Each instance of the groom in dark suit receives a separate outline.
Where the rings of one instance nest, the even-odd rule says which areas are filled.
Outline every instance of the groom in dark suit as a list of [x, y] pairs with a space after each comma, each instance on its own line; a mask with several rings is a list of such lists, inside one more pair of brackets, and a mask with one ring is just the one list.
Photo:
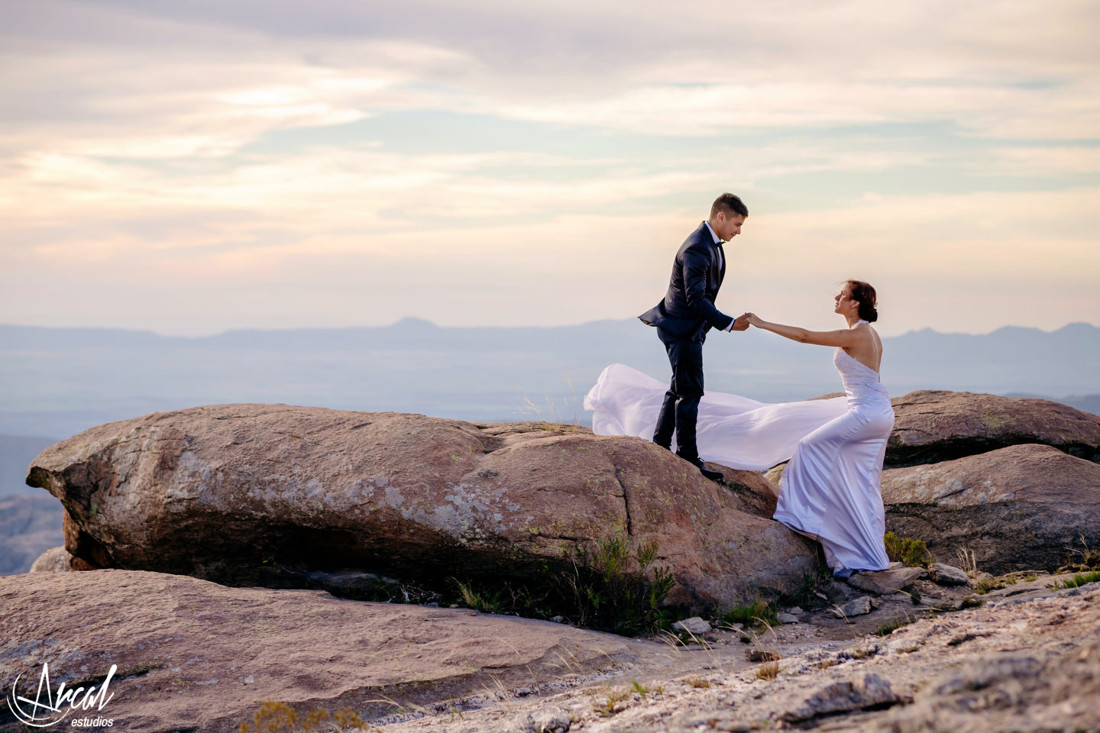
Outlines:
[[713, 202], [709, 218], [690, 234], [676, 254], [668, 289], [663, 301], [639, 317], [644, 323], [656, 327], [658, 336], [665, 346], [672, 369], [672, 378], [659, 415], [653, 441], [666, 449], [671, 449], [672, 437], [676, 435], [677, 455], [696, 466], [708, 479], [719, 480], [723, 474], [706, 469], [699, 456], [696, 438], [696, 427], [700, 398], [704, 395], [702, 349], [706, 334], [712, 327], [725, 331], [745, 331], [750, 324], [746, 315], [735, 319], [719, 311], [713, 304], [724, 278], [726, 263], [722, 245], [739, 234], [749, 211], [739, 197], [726, 192]]

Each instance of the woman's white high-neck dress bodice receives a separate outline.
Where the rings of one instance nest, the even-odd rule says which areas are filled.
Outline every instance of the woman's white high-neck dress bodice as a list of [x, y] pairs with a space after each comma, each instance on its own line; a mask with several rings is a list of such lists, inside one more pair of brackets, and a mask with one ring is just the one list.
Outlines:
[[[847, 391], [845, 397], [769, 405], [736, 395], [708, 392], [700, 403], [698, 425], [699, 450], [702, 460], [739, 469], [760, 471], [790, 459], [783, 476], [775, 519], [821, 542], [830, 568], [842, 576], [853, 570], [883, 570], [890, 565], [883, 546], [884, 514], [880, 485], [883, 457], [895, 417], [887, 393], [876, 372], [838, 348], [833, 359]], [[651, 440], [666, 385], [625, 365], [613, 364], [605, 369], [585, 399], [584, 408], [594, 411], [593, 430], [598, 435], [633, 435]]]

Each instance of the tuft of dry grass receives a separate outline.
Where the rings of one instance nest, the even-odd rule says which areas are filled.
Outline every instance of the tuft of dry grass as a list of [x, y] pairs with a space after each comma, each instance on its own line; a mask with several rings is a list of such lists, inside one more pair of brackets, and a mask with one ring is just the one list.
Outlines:
[[966, 548], [957, 548], [957, 554], [960, 568], [966, 572], [969, 577], [975, 578], [979, 571], [977, 566], [976, 555], [973, 551]]
[[977, 582], [975, 586], [975, 592], [979, 594], [985, 594], [993, 590], [997, 590], [1021, 582], [1030, 582], [1037, 579], [1037, 576], [1032, 573], [1028, 573], [1016, 572], [993, 578], [985, 578]]
[[593, 708], [595, 712], [599, 713], [601, 717], [611, 717], [621, 711], [618, 707], [619, 703], [629, 699], [633, 692], [632, 688], [627, 688], [620, 690], [608, 690], [604, 703], [594, 704]]
[[864, 659], [873, 656], [878, 653], [878, 646], [873, 644], [863, 646], [859, 646], [853, 649], [850, 653], [853, 659]]
[[909, 624], [913, 621], [907, 616], [903, 618], [901, 617], [885, 623], [878, 627], [874, 633], [879, 636], [887, 636], [891, 634], [896, 630]]
[[993, 590], [996, 590], [1002, 588], [1006, 585], [1004, 578], [988, 578], [978, 581], [975, 587], [975, 593], [980, 594], [985, 594]]
[[1080, 539], [1083, 550], [1072, 548], [1068, 549], [1068, 557], [1072, 559], [1066, 569], [1082, 571], [1100, 569], [1100, 549], [1090, 547], [1085, 537], [1081, 534]]
[[758, 679], [769, 681], [776, 679], [779, 674], [779, 661], [772, 661], [763, 664], [756, 670], [755, 677]]

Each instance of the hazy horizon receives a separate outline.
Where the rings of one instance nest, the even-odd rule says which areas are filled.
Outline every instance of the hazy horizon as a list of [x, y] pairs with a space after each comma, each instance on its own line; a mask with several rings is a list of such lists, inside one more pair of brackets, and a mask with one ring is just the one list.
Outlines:
[[[201, 337], [174, 337], [139, 331], [0, 326], [0, 414], [0, 434], [65, 436], [99, 423], [160, 411], [204, 404], [251, 402], [298, 404], [349, 410], [409, 412], [468, 420], [508, 421], [552, 414], [559, 421], [587, 420], [579, 403], [606, 365], [624, 363], [662, 380], [668, 379], [668, 361], [654, 330], [631, 318], [557, 327], [447, 327], [416, 321], [381, 327], [236, 331]], [[982, 336], [922, 330], [884, 338], [883, 382], [894, 396], [918, 389], [1032, 394], [1056, 399], [1100, 394], [1100, 327], [1078, 322], [1050, 332], [1028, 327], [1006, 327]], [[755, 328], [739, 334], [712, 333], [705, 350], [707, 389], [773, 402], [807, 399], [840, 389], [830, 349], [799, 344]]]
[[[365, 324], [340, 326], [305, 325], [290, 327], [273, 327], [242, 326], [210, 332], [188, 333], [177, 333], [151, 328], [130, 328], [106, 325], [80, 326], [66, 325], [46, 326], [7, 322], [0, 322], [0, 327], [37, 328], [61, 331], [66, 330], [115, 331], [150, 334], [165, 338], [200, 339], [221, 336], [237, 332], [322, 331], [393, 328], [405, 323], [418, 323], [441, 329], [542, 329], [571, 328], [607, 322], [619, 322], [636, 320], [632, 318], [614, 318], [594, 319], [580, 322], [544, 325], [522, 324], [510, 326], [497, 326], [489, 324], [473, 324], [458, 326], [443, 325], [426, 318], [414, 316], [405, 316], [388, 323]], [[1006, 324], [987, 331], [977, 332], [946, 330], [930, 325], [916, 328], [896, 334], [883, 334], [893, 337], [929, 330], [942, 335], [954, 335], [977, 336], [988, 335], [1004, 329], [1030, 329], [1052, 334], [1067, 327], [1081, 324], [1100, 329], [1100, 322], [1094, 323], [1082, 320], [1071, 320], [1055, 327], [1043, 327]], [[840, 329], [844, 326], [838, 323], [833, 326]], [[876, 323], [876, 330], [882, 330], [881, 325]]]

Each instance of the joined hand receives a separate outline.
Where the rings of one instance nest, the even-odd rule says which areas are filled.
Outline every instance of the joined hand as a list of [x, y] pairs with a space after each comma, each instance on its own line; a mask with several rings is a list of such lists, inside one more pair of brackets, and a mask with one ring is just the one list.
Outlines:
[[748, 317], [750, 312], [736, 318], [730, 330], [733, 331], [743, 331], [747, 330], [750, 324]]

